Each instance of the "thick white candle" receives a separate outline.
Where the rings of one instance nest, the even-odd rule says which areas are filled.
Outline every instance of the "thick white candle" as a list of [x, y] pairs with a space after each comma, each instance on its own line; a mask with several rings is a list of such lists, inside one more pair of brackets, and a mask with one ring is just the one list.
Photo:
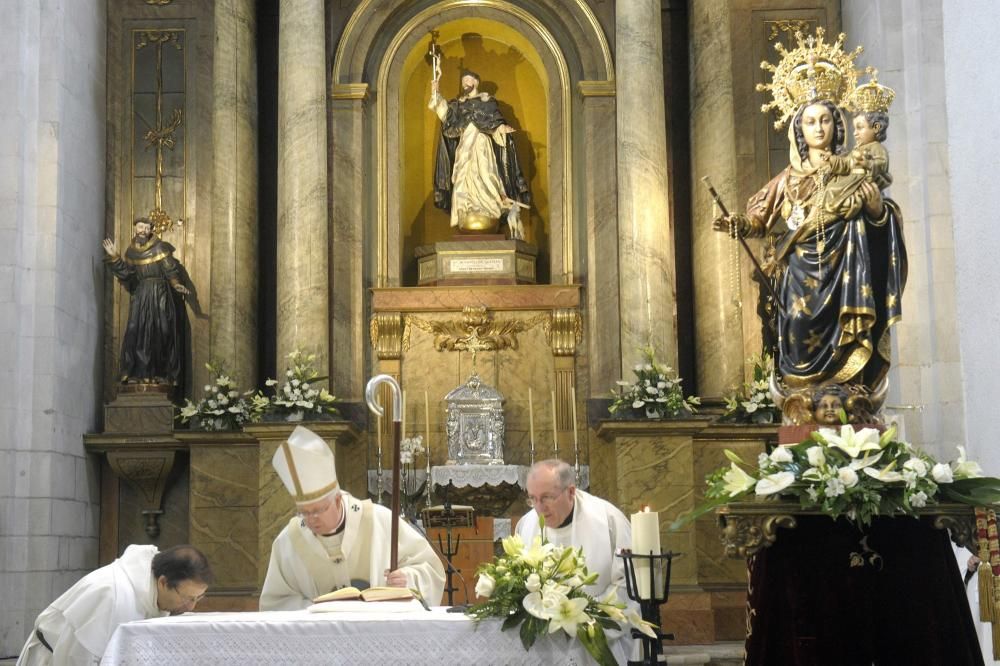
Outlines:
[[533, 411], [533, 401], [532, 388], [529, 386], [528, 395], [528, 404], [529, 426], [529, 445], [532, 463], [534, 458], [534, 434]]
[[552, 418], [553, 438], [553, 446], [554, 456], [558, 458], [558, 452], [559, 448], [558, 443], [558, 429], [557, 418], [556, 395], [555, 389], [551, 393]]
[[[650, 511], [647, 505], [642, 511], [631, 514], [632, 550], [633, 555], [659, 555], [661, 551], [659, 519], [658, 512]], [[649, 599], [651, 590], [650, 577], [651, 560], [647, 558], [635, 557], [633, 561], [637, 587], [641, 599]]]

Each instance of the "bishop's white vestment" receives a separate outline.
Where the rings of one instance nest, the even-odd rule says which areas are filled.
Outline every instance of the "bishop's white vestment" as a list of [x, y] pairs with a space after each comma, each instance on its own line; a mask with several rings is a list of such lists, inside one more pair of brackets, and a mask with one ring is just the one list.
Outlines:
[[[391, 527], [391, 511], [368, 500], [360, 500], [344, 492], [342, 496], [345, 515], [345, 527], [341, 534], [328, 537], [314, 535], [301, 518], [295, 517], [282, 530], [273, 543], [269, 564], [260, 599], [260, 610], [300, 610], [312, 605], [312, 598], [349, 585], [361, 587], [385, 585], [385, 572], [389, 567]], [[401, 519], [398, 546], [399, 570], [406, 574], [408, 587], [417, 589], [429, 605], [440, 605], [445, 579], [443, 566], [427, 540], [411, 526]]]
[[[83, 666], [99, 662], [114, 632], [119, 625], [127, 622], [168, 615], [157, 608], [157, 591], [151, 568], [153, 558], [159, 550], [153, 545], [129, 545], [121, 557], [110, 564], [91, 572], [54, 601], [39, 615], [17, 662], [17, 666]], [[35, 632], [40, 632], [51, 648], [52, 652], [42, 644]]]

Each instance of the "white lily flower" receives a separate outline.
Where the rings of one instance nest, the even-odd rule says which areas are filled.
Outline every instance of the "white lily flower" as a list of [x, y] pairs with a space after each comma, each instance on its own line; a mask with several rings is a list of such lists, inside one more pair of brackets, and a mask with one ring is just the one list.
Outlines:
[[770, 455], [770, 461], [777, 463], [789, 463], [793, 461], [793, 457], [791, 452], [787, 447], [778, 445]]
[[562, 628], [570, 637], [576, 636], [578, 625], [590, 622], [592, 618], [584, 611], [589, 601], [586, 597], [572, 599], [562, 598], [555, 609], [549, 622], [548, 632], [553, 633]]
[[881, 459], [883, 452], [880, 452], [873, 456], [869, 455], [851, 461], [849, 465], [851, 468], [857, 471], [873, 465]]
[[839, 448], [853, 458], [857, 458], [862, 452], [870, 450], [877, 451], [881, 448], [879, 441], [880, 436], [878, 431], [872, 428], [864, 428], [859, 431], [855, 431], [853, 426], [846, 424], [841, 427], [839, 436], [834, 430], [827, 428], [821, 428], [819, 432], [831, 447]]
[[731, 469], [724, 474], [723, 478], [725, 491], [731, 496], [736, 496], [750, 489], [756, 482], [755, 478], [748, 474], [732, 461], [731, 463]]
[[757, 482], [755, 490], [757, 495], [768, 495], [777, 493], [783, 490], [795, 482], [795, 475], [791, 472], [779, 472], [764, 477]]
[[977, 462], [967, 460], [965, 448], [959, 445], [959, 458], [951, 464], [954, 479], [978, 478], [983, 476], [983, 471]]
[[875, 469], [872, 467], [866, 467], [863, 471], [869, 476], [885, 483], [889, 483], [900, 482], [905, 480], [901, 473], [892, 470], [891, 465], [881, 469]]
[[657, 638], [656, 634], [654, 630], [654, 625], [642, 619], [640, 615], [634, 610], [627, 610], [625, 613], [626, 618], [630, 625], [651, 638]]
[[931, 470], [931, 475], [935, 482], [939, 484], [952, 483], [954, 478], [951, 467], [945, 463], [936, 463]]

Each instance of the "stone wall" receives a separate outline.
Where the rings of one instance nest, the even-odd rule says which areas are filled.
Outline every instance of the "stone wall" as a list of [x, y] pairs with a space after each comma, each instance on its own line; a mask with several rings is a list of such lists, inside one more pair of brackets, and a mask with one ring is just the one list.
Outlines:
[[94, 428], [99, 404], [102, 265], [100, 244], [104, 224], [105, 104], [105, 3], [101, 0], [19, 0], [3, 4], [5, 19], [0, 29], [0, 118], [6, 136], [0, 146], [0, 387], [0, 598], [0, 656], [17, 654], [38, 611], [96, 565], [98, 504], [96, 468], [84, 453], [82, 434]]

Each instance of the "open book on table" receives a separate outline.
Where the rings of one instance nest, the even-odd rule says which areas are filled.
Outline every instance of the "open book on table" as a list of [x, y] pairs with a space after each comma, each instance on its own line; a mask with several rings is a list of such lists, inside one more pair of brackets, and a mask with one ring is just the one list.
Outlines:
[[415, 595], [410, 589], [398, 587], [373, 587], [362, 590], [352, 586], [348, 586], [319, 596], [313, 599], [314, 603], [337, 601], [407, 601], [414, 599]]

